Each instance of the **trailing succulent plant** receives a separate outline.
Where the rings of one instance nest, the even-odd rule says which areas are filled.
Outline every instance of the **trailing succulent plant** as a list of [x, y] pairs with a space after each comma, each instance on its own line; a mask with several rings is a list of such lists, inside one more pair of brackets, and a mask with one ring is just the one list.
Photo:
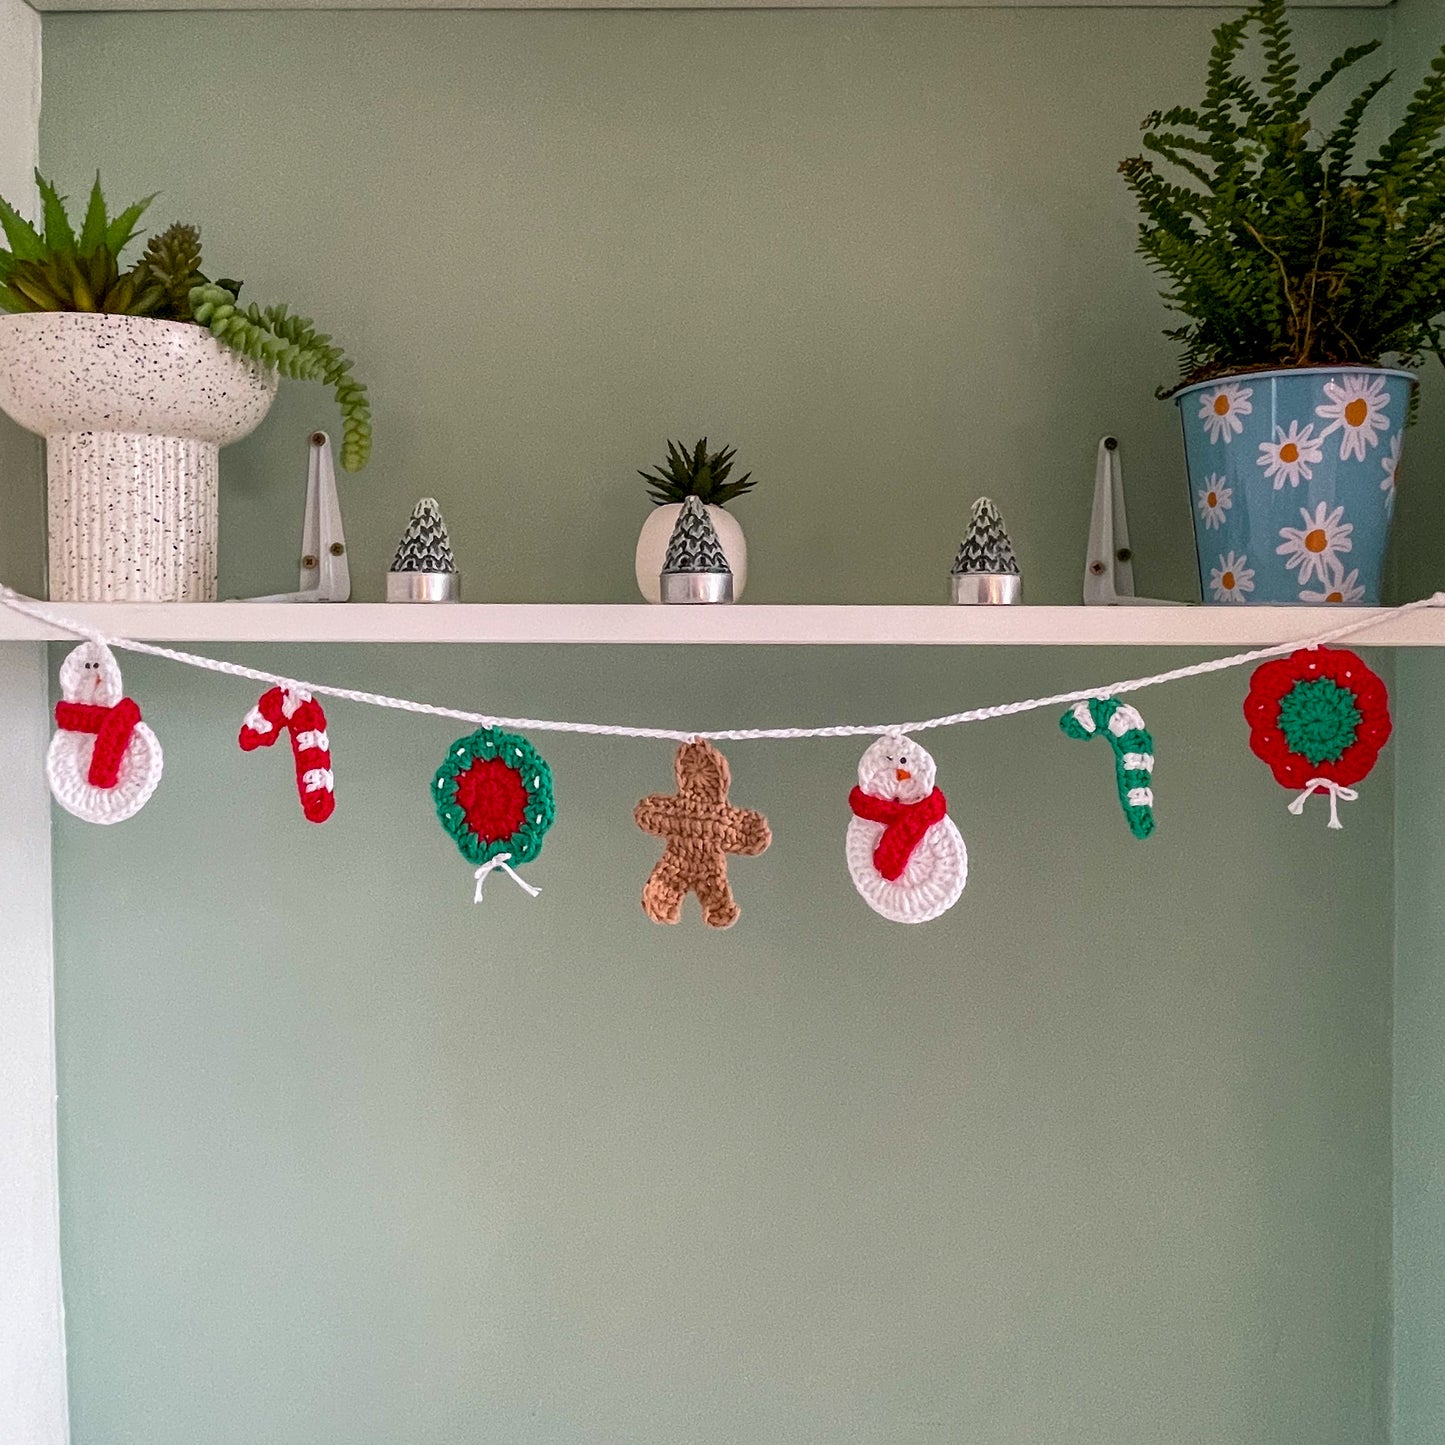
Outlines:
[[[1350, 47], [1303, 85], [1282, 0], [1262, 0], [1253, 9], [1217, 27], [1202, 105], [1151, 114], [1143, 123], [1143, 148], [1183, 176], [1166, 180], [1148, 156], [1130, 157], [1119, 168], [1140, 207], [1139, 251], [1169, 283], [1162, 297], [1189, 322], [1164, 334], [1183, 345], [1180, 386], [1236, 371], [1276, 367], [1373, 365], [1390, 355], [1413, 367], [1429, 352], [1445, 360], [1445, 144], [1445, 48], [1437, 55], [1399, 122], [1372, 158], [1357, 157], [1359, 134], [1371, 103], [1393, 77], [1393, 70], [1368, 82], [1328, 130], [1311, 123], [1310, 108], [1333, 81], [1379, 48], [1379, 40]], [[1262, 84], [1249, 79], [1238, 63], [1250, 31], [1258, 31], [1264, 56]]]
[[137, 235], [139, 221], [155, 196], [146, 197], [111, 219], [97, 176], [78, 235], [67, 214], [64, 196], [36, 172], [42, 207], [41, 228], [35, 227], [0, 197], [0, 226], [9, 249], [0, 248], [0, 312], [47, 311], [94, 312], [151, 317], [201, 325], [229, 348], [290, 378], [323, 382], [332, 389], [344, 419], [340, 458], [343, 468], [354, 472], [366, 464], [371, 446], [371, 414], [365, 386], [351, 376], [352, 361], [307, 319], [289, 314], [286, 307], [239, 306], [240, 282], [226, 278], [212, 282], [202, 270], [201, 238], [197, 227], [178, 223], [150, 238], [140, 259], [129, 270], [120, 270], [120, 256]]
[[653, 472], [639, 470], [639, 474], [648, 484], [649, 495], [654, 504], [682, 503], [689, 495], [697, 496], [702, 503], [722, 506], [752, 490], [756, 485], [748, 472], [736, 481], [728, 482], [736, 449], [726, 447], [714, 453], [707, 452], [707, 438], [702, 438], [692, 450], [669, 440], [667, 464]]
[[318, 334], [311, 320], [289, 314], [286, 305], [260, 308], [253, 303], [242, 310], [235, 290], [222, 283], [200, 283], [188, 293], [194, 321], [208, 328], [217, 339], [262, 365], [275, 368], [283, 377], [322, 382], [332, 389], [343, 417], [343, 434], [340, 452], [341, 465], [352, 472], [365, 465], [371, 446], [370, 408], [365, 385], [351, 377], [352, 363], [327, 335]]

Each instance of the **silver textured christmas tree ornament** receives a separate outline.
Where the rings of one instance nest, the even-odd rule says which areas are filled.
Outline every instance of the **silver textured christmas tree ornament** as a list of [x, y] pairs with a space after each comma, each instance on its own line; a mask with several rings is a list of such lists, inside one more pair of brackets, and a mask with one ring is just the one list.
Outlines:
[[674, 604], [731, 603], [733, 599], [733, 575], [707, 511], [696, 495], [688, 495], [673, 529], [660, 577], [661, 602]]
[[1021, 574], [1009, 538], [997, 509], [991, 500], [985, 497], [975, 500], [968, 532], [960, 545], [951, 570], [952, 602], [965, 605], [1017, 603], [1021, 601]]
[[429, 497], [418, 500], [387, 577], [387, 600], [402, 602], [454, 602], [460, 600], [460, 575], [456, 568], [445, 523], [437, 501]]

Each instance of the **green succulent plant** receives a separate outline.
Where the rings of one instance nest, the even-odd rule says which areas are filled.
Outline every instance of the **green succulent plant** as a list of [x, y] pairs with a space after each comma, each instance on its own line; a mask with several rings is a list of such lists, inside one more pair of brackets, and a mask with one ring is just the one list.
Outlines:
[[702, 437], [691, 451], [685, 446], [669, 441], [667, 463], [653, 472], [639, 470], [639, 474], [648, 484], [649, 497], [657, 505], [683, 502], [688, 495], [696, 495], [703, 504], [722, 506], [752, 490], [756, 484], [748, 472], [736, 481], [728, 482], [736, 449], [725, 447], [714, 453], [707, 452], [707, 439]]
[[[1179, 387], [1229, 372], [1270, 367], [1373, 365], [1392, 354], [1413, 367], [1429, 352], [1445, 359], [1441, 323], [1445, 299], [1445, 48], [1436, 56], [1400, 121], [1371, 158], [1357, 157], [1359, 134], [1371, 103], [1392, 79], [1393, 70], [1370, 81], [1327, 128], [1310, 119], [1311, 106], [1335, 79], [1380, 48], [1378, 40], [1348, 48], [1310, 82], [1302, 85], [1283, 0], [1264, 1], [1215, 29], [1202, 104], [1153, 114], [1144, 121], [1143, 147], [1176, 173], [1167, 179], [1147, 155], [1127, 158], [1119, 167], [1140, 208], [1139, 251], [1168, 282], [1162, 297], [1189, 322], [1164, 334], [1183, 345]], [[1238, 62], [1250, 32], [1260, 36], [1264, 60], [1261, 82], [1252, 81]]]
[[163, 314], [171, 319], [192, 320], [189, 302], [190, 289], [206, 280], [201, 273], [201, 245], [199, 229], [185, 223], [174, 223], [165, 231], [150, 237], [137, 268], [151, 285], [159, 287], [163, 296]]
[[0, 228], [9, 249], [0, 248], [0, 312], [67, 311], [147, 316], [200, 325], [229, 348], [290, 378], [323, 382], [332, 389], [344, 421], [339, 461], [346, 470], [357, 471], [368, 461], [371, 444], [371, 414], [365, 386], [351, 375], [352, 363], [329, 336], [318, 334], [311, 320], [289, 314], [287, 306], [239, 308], [240, 282], [228, 279], [212, 282], [202, 270], [201, 235], [195, 226], [178, 223], [151, 237], [140, 259], [129, 270], [120, 270], [121, 255], [138, 234], [138, 223], [155, 196], [136, 202], [112, 219], [97, 175], [78, 234], [55, 187], [37, 172], [43, 222], [38, 229], [0, 196]]
[[36, 178], [42, 204], [42, 229], [35, 228], [0, 196], [0, 223], [9, 249], [0, 249], [0, 308], [9, 311], [77, 311], [140, 315], [154, 315], [163, 304], [163, 293], [134, 270], [121, 273], [119, 257], [136, 235], [137, 224], [154, 197], [144, 198], [111, 219], [97, 176], [78, 235], [67, 214], [64, 198], [37, 171]]

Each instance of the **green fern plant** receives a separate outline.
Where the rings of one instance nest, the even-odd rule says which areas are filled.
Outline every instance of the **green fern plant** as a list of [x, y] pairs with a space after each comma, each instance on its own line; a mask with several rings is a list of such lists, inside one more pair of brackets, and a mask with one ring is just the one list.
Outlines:
[[112, 219], [97, 175], [78, 234], [69, 219], [65, 198], [37, 171], [42, 220], [39, 230], [0, 196], [0, 227], [8, 248], [0, 248], [0, 312], [50, 311], [97, 312], [151, 317], [201, 325], [233, 350], [290, 378], [322, 382], [332, 389], [344, 420], [339, 461], [352, 472], [366, 465], [371, 447], [371, 414], [365, 386], [351, 375], [352, 363], [330, 337], [318, 334], [310, 320], [288, 314], [287, 306], [239, 308], [240, 282], [224, 279], [212, 283], [202, 270], [201, 235], [196, 227], [178, 223], [151, 237], [136, 265], [122, 272], [119, 259], [138, 233], [138, 223], [154, 197], [134, 203]]
[[[1327, 131], [1312, 123], [1311, 107], [1335, 80], [1379, 49], [1379, 40], [1351, 47], [1303, 85], [1282, 0], [1263, 1], [1215, 30], [1202, 105], [1152, 113], [1143, 123], [1145, 154], [1126, 159], [1119, 168], [1142, 213], [1137, 249], [1168, 282], [1162, 298], [1188, 322], [1164, 333], [1182, 345], [1180, 380], [1172, 390], [1226, 373], [1279, 367], [1373, 365], [1390, 355], [1413, 368], [1430, 352], [1445, 362], [1441, 325], [1445, 296], [1445, 48], [1437, 55], [1398, 124], [1372, 158], [1357, 156], [1360, 130], [1372, 103], [1394, 76], [1392, 71], [1370, 80]], [[1239, 63], [1250, 32], [1258, 32], [1264, 59], [1261, 81], [1251, 80]]]
[[701, 438], [691, 451], [685, 446], [669, 441], [667, 463], [653, 472], [639, 470], [639, 474], [648, 484], [648, 493], [655, 505], [683, 502], [688, 495], [696, 495], [703, 504], [722, 506], [752, 490], [756, 485], [749, 472], [736, 481], [728, 482], [736, 449], [726, 447], [709, 454], [706, 438]]

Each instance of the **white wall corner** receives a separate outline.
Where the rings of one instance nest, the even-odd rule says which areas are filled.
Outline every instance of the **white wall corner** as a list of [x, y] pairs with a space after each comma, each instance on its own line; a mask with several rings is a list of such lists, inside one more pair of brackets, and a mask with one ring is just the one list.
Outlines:
[[47, 653], [44, 644], [0, 644], [0, 733], [26, 765], [0, 771], [0, 1441], [12, 1445], [65, 1445], [69, 1431], [60, 1257], [54, 1008], [50, 807], [41, 760], [49, 738]]
[[[0, 644], [0, 734], [27, 765], [0, 771], [0, 1443], [12, 1445], [68, 1445], [69, 1429], [59, 1237], [50, 812], [41, 761], [49, 736], [47, 655], [43, 644]], [[0, 0], [0, 192], [28, 210], [33, 203], [41, 95], [41, 24], [39, 14], [21, 0]]]
[[37, 164], [41, 91], [41, 15], [22, 0], [0, 0], [0, 193], [24, 208], [34, 195], [33, 172]]
[[[41, 84], [41, 16], [22, 0], [0, 0], [0, 193], [33, 218], [37, 195], [32, 173], [37, 165]], [[0, 418], [0, 577], [22, 587], [43, 586], [44, 498], [39, 442], [6, 419]]]

